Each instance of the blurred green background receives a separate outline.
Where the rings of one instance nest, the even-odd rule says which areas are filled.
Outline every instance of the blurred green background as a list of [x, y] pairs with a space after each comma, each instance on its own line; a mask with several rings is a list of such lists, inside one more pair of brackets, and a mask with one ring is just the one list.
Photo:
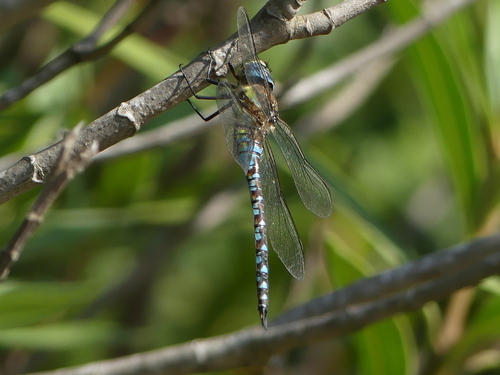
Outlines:
[[[253, 232], [250, 203], [243, 173], [225, 149], [220, 127], [212, 127], [186, 140], [93, 164], [67, 187], [14, 267], [8, 280], [0, 285], [0, 375], [52, 369], [153, 349], [259, 324], [256, 303]], [[500, 219], [499, 203], [500, 47], [500, 1], [479, 0], [394, 57], [396, 63], [358, 110], [340, 123], [325, 124], [323, 129], [304, 136], [296, 132], [307, 157], [329, 183], [335, 211], [329, 219], [319, 219], [302, 206], [284, 163], [280, 163], [281, 185], [306, 249], [306, 279], [295, 282], [273, 254], [271, 258], [271, 318], [291, 307], [370, 275], [474, 237], [496, 233]], [[82, 121], [89, 122], [160, 81], [210, 47], [220, 43], [236, 30], [236, 9], [243, 4], [251, 17], [264, 5], [264, 1], [206, 0], [166, 1], [147, 19], [146, 26], [101, 60], [72, 68], [0, 114], [0, 170], [23, 156], [38, 151], [61, 138], [61, 132]], [[478, 288], [451, 300], [428, 304], [422, 311], [389, 319], [347, 337], [329, 340], [283, 355], [284, 374], [500, 374], [500, 282], [492, 277]], [[10, 29], [0, 39], [0, 93], [18, 85], [45, 63], [87, 34], [114, 1], [90, 1], [54, 2], [39, 15]], [[330, 35], [290, 42], [260, 55], [270, 63], [275, 79], [283, 87], [311, 75], [373, 42], [386, 31], [420, 15], [424, 5], [421, 1], [392, 0], [348, 22]], [[0, 246], [8, 242], [41, 188], [35, 189], [0, 206]], [[351, 82], [347, 82], [301, 104], [280, 113], [290, 127], [319, 111]], [[183, 103], [146, 126], [143, 133], [192, 114], [189, 104]], [[330, 6], [334, 2], [309, 0], [301, 11], [301, 15]], [[197, 102], [196, 106], [208, 110], [210, 104]], [[448, 338], [446, 328], [457, 334]]]

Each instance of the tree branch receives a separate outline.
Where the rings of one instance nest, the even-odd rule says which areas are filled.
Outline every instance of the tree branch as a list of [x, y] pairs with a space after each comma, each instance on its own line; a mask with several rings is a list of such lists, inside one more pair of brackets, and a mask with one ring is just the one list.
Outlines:
[[26, 80], [19, 86], [9, 90], [0, 97], [0, 111], [5, 109], [14, 103], [25, 97], [30, 93], [63, 72], [76, 65], [83, 62], [96, 60], [108, 54], [116, 45], [133, 32], [137, 25], [152, 8], [157, 4], [159, 0], [151, 0], [134, 20], [124, 28], [120, 34], [104, 45], [97, 47], [97, 43], [104, 33], [116, 24], [126, 13], [136, 0], [118, 0], [104, 16], [93, 32], [86, 37], [69, 48], [64, 52], [38, 70], [36, 74]]
[[[271, 326], [275, 324], [281, 324], [341, 309], [354, 304], [360, 304], [385, 297], [412, 288], [417, 285], [433, 281], [458, 272], [466, 272], [467, 267], [483, 262], [490, 255], [498, 253], [500, 249], [500, 234], [480, 239], [473, 242], [457, 245], [450, 249], [437, 252], [402, 266], [396, 269], [384, 272], [370, 278], [363, 279], [333, 293], [315, 299], [306, 304], [291, 310], [281, 316], [271, 323]], [[490, 276], [487, 274], [482, 277]]]
[[[157, 116], [189, 98], [192, 94], [180, 72], [176, 72], [168, 78], [132, 99], [95, 120], [82, 130], [82, 134], [76, 146], [76, 151], [81, 151], [85, 145], [95, 140], [99, 145], [101, 151], [133, 135], [143, 126]], [[57, 143], [28, 158], [24, 158], [11, 167], [0, 173], [0, 204], [34, 187], [44, 181], [39, 176], [47, 175], [53, 167], [61, 144]], [[256, 45], [259, 53], [279, 43], [283, 43], [298, 36], [302, 37], [304, 32], [290, 30], [290, 25], [295, 25], [294, 20], [286, 22], [271, 17], [267, 12], [267, 4], [252, 21], [254, 28]], [[339, 18], [330, 19], [324, 15], [321, 24], [309, 24], [308, 35], [317, 35], [329, 28], [324, 26], [329, 22], [333, 22], [336, 28], [347, 20], [372, 7], [384, 0], [348, 0], [331, 8], [328, 12]], [[206, 78], [208, 74], [208, 68], [213, 65], [210, 57], [206, 52], [183, 68], [185, 73], [192, 82], [192, 87], [198, 91], [207, 86]], [[216, 71], [220, 74], [229, 61], [237, 67], [237, 58], [230, 54], [234, 46], [235, 34], [210, 52], [218, 64]], [[268, 14], [268, 18], [263, 21], [264, 14]], [[273, 35], [272, 39], [266, 36]]]
[[[200, 340], [143, 353], [64, 369], [33, 374], [31, 375], [92, 375], [96, 373], [104, 373], [108, 375], [155, 375], [159, 373], [178, 374], [213, 371], [221, 371], [239, 367], [264, 365], [273, 354], [303, 345], [352, 333], [370, 324], [396, 314], [417, 310], [428, 302], [442, 299], [462, 288], [475, 285], [488, 276], [497, 274], [500, 270], [500, 234], [490, 237], [477, 240], [435, 253], [401, 267], [361, 281], [324, 297], [312, 301], [277, 319], [267, 332], [259, 328], [246, 329], [236, 333]], [[301, 318], [294, 312], [301, 311], [308, 311], [308, 318]], [[331, 304], [324, 304], [325, 300], [336, 301]]]
[[[353, 78], [351, 82], [344, 87], [330, 100], [320, 108], [302, 117], [297, 120], [294, 129], [294, 133], [305, 136], [330, 129], [339, 124], [353, 113], [367, 100], [389, 73], [398, 59], [390, 55], [391, 56], [381, 57], [372, 61], [363, 67]], [[335, 86], [340, 82], [336, 82], [333, 86]]]
[[73, 149], [80, 132], [80, 126], [77, 126], [75, 129], [67, 133], [62, 143], [62, 147], [53, 174], [49, 176], [48, 183], [35, 202], [27, 214], [25, 219], [9, 243], [0, 253], [0, 281], [6, 278], [13, 263], [17, 261], [25, 245], [36, 229], [41, 224], [43, 217], [70, 180], [73, 179], [77, 172], [81, 172], [90, 162], [92, 158], [97, 152], [97, 144], [93, 143], [90, 147], [75, 156], [72, 156]]

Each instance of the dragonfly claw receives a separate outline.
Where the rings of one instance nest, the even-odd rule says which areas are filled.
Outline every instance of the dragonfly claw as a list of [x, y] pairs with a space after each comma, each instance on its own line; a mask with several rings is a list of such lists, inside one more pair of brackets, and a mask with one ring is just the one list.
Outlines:
[[267, 309], [265, 308], [261, 309], [259, 306], [260, 313], [260, 317], [262, 325], [263, 326], [266, 331], [267, 329]]

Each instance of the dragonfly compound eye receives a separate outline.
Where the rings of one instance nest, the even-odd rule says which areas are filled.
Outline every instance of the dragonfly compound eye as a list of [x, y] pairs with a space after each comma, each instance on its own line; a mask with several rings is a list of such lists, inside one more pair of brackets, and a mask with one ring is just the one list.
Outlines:
[[245, 72], [248, 77], [252, 77], [255, 82], [255, 78], [260, 81], [261, 80], [263, 84], [269, 84], [272, 91], [275, 86], [274, 80], [271, 75], [270, 71], [266, 63], [261, 60], [257, 62], [255, 61], [245, 64]]

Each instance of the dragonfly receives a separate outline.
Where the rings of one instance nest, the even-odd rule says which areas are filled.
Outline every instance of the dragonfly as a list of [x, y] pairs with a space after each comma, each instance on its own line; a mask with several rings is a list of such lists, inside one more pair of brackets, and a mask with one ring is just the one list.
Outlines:
[[[238, 32], [238, 50], [242, 63], [237, 72], [231, 65], [231, 71], [237, 81], [237, 85], [233, 85], [225, 78], [215, 81], [207, 79], [209, 83], [217, 84], [216, 97], [199, 96], [192, 90], [195, 97], [199, 99], [217, 99], [218, 111], [206, 118], [189, 102], [198, 114], [207, 121], [219, 114], [227, 147], [234, 159], [244, 171], [248, 185], [253, 210], [256, 257], [256, 276], [259, 314], [263, 327], [267, 330], [267, 318], [269, 306], [269, 263], [268, 258], [269, 248], [268, 237], [276, 254], [292, 276], [300, 280], [304, 278], [305, 268], [303, 246], [291, 215], [281, 190], [276, 164], [269, 142], [269, 134], [272, 134], [291, 172], [297, 191], [306, 208], [321, 218], [325, 218], [331, 215], [332, 207], [330, 192], [324, 180], [306, 159], [297, 141], [288, 125], [279, 117], [277, 101], [272, 92], [275, 84], [267, 64], [258, 58], [247, 13], [244, 7], [239, 7], [237, 16]], [[189, 86], [189, 80], [184, 76]]]

